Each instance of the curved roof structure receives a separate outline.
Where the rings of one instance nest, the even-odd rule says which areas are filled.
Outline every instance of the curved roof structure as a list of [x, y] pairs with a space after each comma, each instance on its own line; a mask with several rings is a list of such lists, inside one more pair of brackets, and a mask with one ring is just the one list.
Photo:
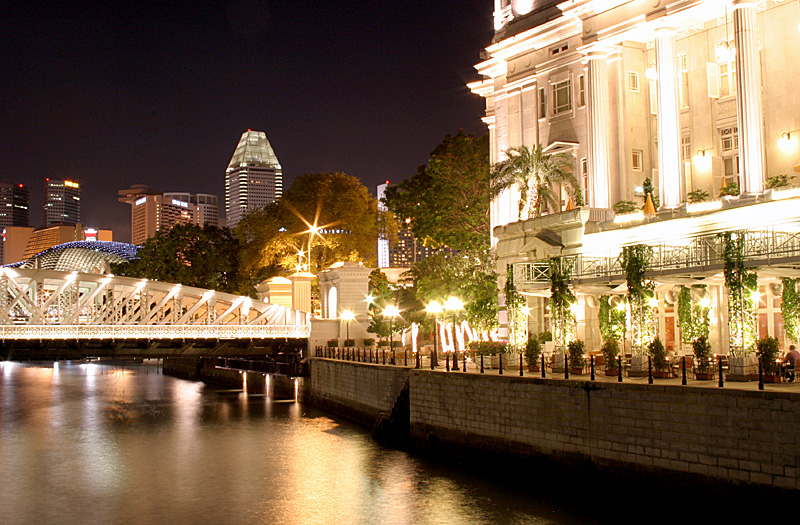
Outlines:
[[109, 269], [110, 264], [129, 261], [135, 258], [140, 247], [132, 244], [108, 241], [75, 241], [57, 245], [43, 251], [23, 262], [13, 264], [7, 266], [21, 268], [33, 268], [46, 270], [69, 271], [76, 271], [84, 273], [106, 273]]

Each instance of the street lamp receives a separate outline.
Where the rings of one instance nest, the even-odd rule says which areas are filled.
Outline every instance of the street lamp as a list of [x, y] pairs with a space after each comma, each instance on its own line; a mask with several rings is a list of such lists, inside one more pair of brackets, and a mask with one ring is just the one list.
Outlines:
[[351, 310], [346, 310], [340, 313], [340, 320], [346, 321], [346, 339], [345, 346], [349, 346], [348, 343], [350, 340], [349, 334], [349, 330], [350, 322], [355, 319], [355, 315]]
[[387, 316], [390, 318], [390, 346], [392, 358], [392, 364], [395, 365], [395, 353], [393, 345], [393, 321], [395, 317], [399, 314], [398, 308], [393, 305], [388, 305], [384, 310], [382, 315]]
[[438, 349], [437, 344], [437, 315], [443, 311], [442, 305], [437, 301], [433, 301], [426, 306], [426, 312], [432, 314], [434, 318], [434, 331], [433, 329], [434, 341], [433, 350], [431, 354], [431, 369], [433, 370], [438, 365], [437, 358], [437, 353]]
[[[456, 335], [456, 312], [464, 308], [463, 302], [456, 297], [452, 296], [444, 304], [445, 309], [452, 312], [453, 326], [453, 370], [458, 371], [456, 340], [455, 333]], [[465, 362], [462, 364], [465, 366]]]

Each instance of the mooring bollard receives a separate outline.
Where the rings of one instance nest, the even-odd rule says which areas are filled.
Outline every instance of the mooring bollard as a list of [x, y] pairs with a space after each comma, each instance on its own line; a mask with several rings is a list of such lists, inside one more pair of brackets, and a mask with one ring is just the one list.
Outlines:
[[407, 360], [407, 349], [404, 348], [404, 366], [406, 366], [408, 365]]
[[523, 376], [523, 358], [522, 354], [520, 354], [519, 359], [519, 375], [522, 376]]
[[569, 368], [568, 357], [565, 351], [564, 356], [564, 377], [565, 379], [569, 379]]
[[415, 369], [421, 369], [420, 354], [419, 348], [416, 353], [416, 362]]
[[462, 371], [466, 373], [467, 371], [467, 361], [466, 350], [464, 354], [462, 357]]
[[595, 381], [596, 378], [595, 373], [595, 364], [594, 355], [590, 355], [590, 377], [591, 381]]
[[392, 347], [391, 350], [391, 364], [394, 365], [396, 364], [396, 353], [394, 347]]
[[484, 372], [484, 356], [482, 352], [480, 355], [480, 373], [483, 374]]
[[724, 387], [724, 380], [723, 371], [722, 356], [718, 356], [718, 364], [719, 378], [718, 385], [720, 388]]
[[430, 366], [431, 370], [435, 370], [435, 360], [436, 362], [435, 356], [436, 348], [434, 347], [431, 351], [430, 362]]
[[541, 370], [542, 378], [546, 378], [545, 362], [545, 358], [543, 353], [541, 356]]
[[686, 364], [686, 357], [682, 355], [681, 359], [682, 377], [682, 385], [686, 386], [687, 385]]
[[446, 371], [449, 372], [450, 372], [450, 356], [449, 352], [445, 352], [446, 360]]
[[502, 362], [503, 364], [502, 357], [503, 353], [498, 353], [499, 369], [499, 375], [503, 375], [503, 369]]
[[652, 357], [648, 355], [648, 384], [653, 384], [652, 363]]
[[385, 365], [386, 365], [386, 351], [384, 348], [382, 351], [382, 364]]
[[623, 382], [622, 363], [622, 358], [623, 357], [619, 356], [617, 357], [618, 363], [618, 382]]
[[457, 350], [455, 350], [455, 346], [454, 345], [453, 356], [453, 360], [452, 369], [453, 371], [457, 371], [459, 370], [457, 358]]
[[760, 357], [758, 360], [759, 369], [758, 367], [758, 374], [759, 378], [758, 387], [759, 390], [764, 390], [763, 374], [763, 370], [762, 361]]

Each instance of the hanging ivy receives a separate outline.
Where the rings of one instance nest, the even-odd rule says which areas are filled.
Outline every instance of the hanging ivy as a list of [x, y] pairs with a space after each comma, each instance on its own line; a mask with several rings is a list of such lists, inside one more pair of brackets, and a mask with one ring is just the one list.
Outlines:
[[645, 275], [653, 255], [652, 248], [646, 245], [639, 244], [637, 245], [624, 247], [622, 254], [622, 264], [625, 271], [628, 293], [627, 297], [631, 314], [632, 340], [634, 345], [641, 352], [644, 345], [654, 338], [654, 324], [650, 309], [645, 307], [646, 302], [649, 298], [654, 296], [654, 284], [646, 279]]
[[749, 270], [745, 267], [744, 256], [746, 233], [742, 231], [726, 232], [719, 234], [723, 241], [723, 257], [725, 282], [728, 294], [728, 303], [730, 346], [732, 356], [739, 356], [755, 351], [756, 336], [755, 325], [757, 312], [753, 294], [757, 289], [758, 272]]
[[569, 283], [572, 272], [572, 260], [561, 257], [550, 258], [549, 271], [551, 290], [550, 304], [551, 308], [551, 320], [556, 346], [563, 348], [572, 338], [573, 333], [574, 317], [570, 308], [576, 301], [575, 293], [570, 289]]
[[787, 278], [782, 279], [783, 288], [781, 304], [781, 312], [783, 320], [784, 330], [786, 337], [793, 341], [797, 341], [800, 324], [800, 299], [797, 288], [797, 279]]
[[514, 283], [513, 270], [513, 266], [509, 264], [507, 268], [505, 290], [505, 299], [508, 318], [509, 342], [509, 349], [513, 351], [519, 351], [526, 344], [527, 338], [527, 315], [521, 310], [525, 303], [524, 297], [517, 291]]
[[[678, 298], [678, 307], [679, 325], [682, 343], [689, 344], [699, 337], [703, 337], [708, 338], [710, 333], [710, 306], [704, 306], [701, 301], [692, 301], [691, 289], [685, 286], [681, 286], [680, 292]], [[692, 288], [699, 290], [706, 290], [706, 285], [693, 285]]]
[[599, 297], [599, 322], [601, 335], [604, 341], [618, 341], [623, 337], [625, 328], [626, 314], [625, 309], [614, 308], [611, 304], [612, 297], [605, 295]]

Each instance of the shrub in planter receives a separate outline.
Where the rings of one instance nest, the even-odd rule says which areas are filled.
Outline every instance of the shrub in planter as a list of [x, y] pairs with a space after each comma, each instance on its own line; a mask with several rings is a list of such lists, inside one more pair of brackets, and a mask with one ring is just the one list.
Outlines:
[[647, 345], [648, 351], [652, 359], [652, 364], [654, 369], [660, 371], [666, 371], [668, 367], [666, 356], [666, 351], [663, 344], [660, 339], [657, 337]]
[[568, 361], [570, 369], [583, 369], [585, 362], [584, 354], [585, 350], [585, 343], [581, 340], [573, 340], [568, 345]]
[[403, 346], [402, 341], [392, 341], [392, 347], [394, 348], [398, 348]]
[[330, 347], [338, 347], [338, 339], [332, 339], [328, 341], [327, 342], [327, 346]]
[[389, 341], [383, 340], [379, 341], [378, 342], [378, 347], [381, 348], [388, 347], [389, 345]]
[[618, 342], [615, 340], [606, 340], [601, 348], [602, 353], [604, 357], [605, 367], [606, 371], [615, 372], [618, 368], [617, 358], [620, 350]]
[[365, 347], [371, 347], [374, 345], [375, 341], [373, 338], [366, 338], [362, 340]]
[[544, 331], [544, 332], [539, 333], [536, 337], [539, 342], [539, 343], [544, 344], [545, 342], [549, 342], [553, 340], [553, 338], [552, 333], [548, 331]]
[[538, 369], [540, 362], [540, 358], [542, 350], [541, 343], [537, 338], [529, 337], [525, 349], [525, 357], [529, 369]]
[[344, 344], [345, 347], [354, 347], [355, 345], [355, 340], [353, 339], [345, 339]]
[[758, 340], [757, 345], [757, 349], [756, 353], [762, 364], [764, 374], [773, 375], [778, 375], [780, 371], [780, 364], [776, 362], [776, 360], [780, 351], [778, 339], [770, 336]]
[[701, 336], [693, 341], [692, 345], [693, 351], [697, 365], [697, 369], [700, 374], [711, 374], [713, 369], [712, 365], [709, 363], [712, 355], [711, 345], [710, 344], [705, 336]]

